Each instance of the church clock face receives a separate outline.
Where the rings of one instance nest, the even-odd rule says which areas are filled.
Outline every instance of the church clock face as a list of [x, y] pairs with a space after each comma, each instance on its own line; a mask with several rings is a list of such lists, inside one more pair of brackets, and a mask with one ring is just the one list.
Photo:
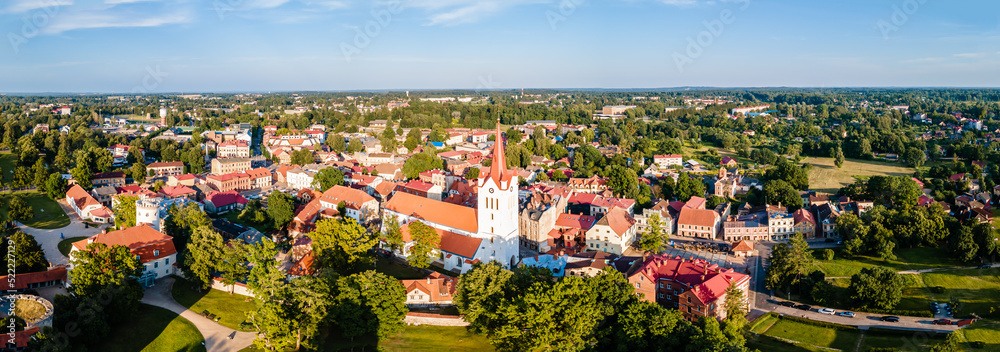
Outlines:
[[492, 188], [490, 188], [489, 191], [490, 193], [494, 193], [495, 190]]

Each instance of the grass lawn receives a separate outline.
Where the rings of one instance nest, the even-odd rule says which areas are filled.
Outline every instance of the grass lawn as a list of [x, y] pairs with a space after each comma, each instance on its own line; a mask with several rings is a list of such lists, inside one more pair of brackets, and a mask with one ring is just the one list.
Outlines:
[[[29, 227], [43, 229], [55, 229], [64, 227], [70, 225], [70, 220], [58, 203], [52, 200], [45, 194], [35, 191], [25, 191], [21, 192], [14, 192], [25, 197], [30, 206], [33, 208], [34, 218], [22, 222]], [[3, 219], [7, 219], [8, 208], [7, 206], [11, 193], [4, 193], [0, 195], [0, 213]]]
[[[494, 351], [493, 346], [489, 344], [485, 336], [473, 334], [464, 327], [455, 327], [416, 325], [407, 327], [396, 337], [381, 343], [377, 346], [389, 352], [403, 351], [423, 352], [453, 351], [460, 352], [485, 352]], [[340, 336], [331, 336], [325, 339], [325, 351], [342, 351], [364, 346], [373, 347], [376, 343], [373, 338], [357, 339], [352, 342], [343, 340]]]
[[754, 336], [747, 339], [747, 346], [751, 351], [756, 350], [767, 352], [826, 352], [831, 350], [822, 349], [817, 347], [801, 344], [795, 344], [784, 341], [765, 335], [760, 335], [758, 336]]
[[877, 266], [885, 266], [897, 271], [931, 269], [945, 267], [953, 267], [964, 266], [963, 264], [953, 261], [946, 248], [919, 247], [896, 250], [897, 259], [884, 261], [876, 257], [864, 256], [856, 256], [849, 259], [841, 257], [839, 251], [832, 261], [820, 260], [822, 250], [814, 250], [814, 264], [815, 268], [824, 272], [827, 277], [848, 277], [860, 272], [863, 268]]
[[762, 316], [753, 322], [752, 325], [751, 332], [760, 334], [765, 332], [773, 326], [780, 319], [776, 316], [771, 314], [766, 315]]
[[109, 335], [100, 346], [92, 346], [91, 350], [110, 352], [132, 352], [136, 351], [151, 352], [198, 352], [205, 351], [201, 334], [189, 321], [166, 309], [143, 304], [136, 318], [132, 321], [122, 322], [118, 325], [113, 327]]
[[0, 175], [0, 179], [4, 185], [8, 185], [12, 181], [13, 177], [13, 171], [16, 166], [16, 161], [17, 157], [13, 154], [9, 152], [0, 153], [0, 170], [2, 170], [2, 175]]
[[[965, 317], [972, 313], [982, 316], [990, 315], [990, 309], [1000, 307], [1000, 269], [961, 269], [919, 274], [927, 288], [938, 286], [945, 287], [944, 293], [934, 293], [927, 289], [925, 306], [929, 305], [931, 299], [941, 302], [946, 302], [956, 298], [960, 303], [956, 312], [957, 317]], [[992, 313], [995, 317], [997, 313]]]
[[248, 297], [213, 289], [198, 292], [194, 290], [189, 282], [177, 277], [172, 289], [172, 297], [180, 304], [199, 314], [206, 311], [221, 318], [218, 323], [229, 328], [240, 331], [251, 331], [247, 329], [241, 329], [240, 325], [245, 321], [246, 312], [257, 309], [254, 301], [247, 302]]
[[866, 351], [871, 348], [895, 348], [900, 352], [918, 352], [929, 351], [931, 346], [945, 341], [943, 337], [937, 337], [927, 334], [913, 333], [915, 334], [866, 334], [863, 339], [860, 351]]
[[84, 236], [80, 236], [78, 237], [73, 237], [62, 240], [58, 243], [57, 248], [64, 256], [68, 257], [70, 252], [72, 248], [72, 243], [89, 238]]
[[245, 226], [251, 227], [261, 232], [262, 233], [266, 234], [273, 230], [273, 225], [269, 224], [265, 225], [256, 225], [239, 220], [238, 217], [241, 211], [230, 211], [223, 215], [223, 218], [231, 222]]
[[912, 175], [915, 170], [902, 164], [895, 163], [847, 159], [841, 169], [835, 166], [833, 158], [807, 157], [804, 162], [814, 165], [809, 174], [810, 188], [817, 191], [834, 193], [844, 186], [854, 183], [858, 176], [865, 176], [886, 175], [893, 176]]
[[815, 346], [833, 348], [843, 350], [854, 350], [860, 335], [858, 331], [842, 330], [838, 330], [830, 328], [816, 326], [785, 319], [781, 319], [763, 334], [768, 336], [777, 337], [796, 341]]
[[967, 346], [965, 350], [972, 351], [996, 351], [1000, 350], [1000, 322], [992, 321], [980, 321], [968, 327], [961, 329], [965, 336], [966, 340], [970, 342], [977, 341], [982, 341], [987, 345], [982, 349], [975, 349]]
[[375, 269], [376, 271], [393, 277], [400, 280], [406, 280], [421, 279], [427, 276], [420, 271], [402, 264], [397, 263], [387, 259], [379, 258], [376, 264]]

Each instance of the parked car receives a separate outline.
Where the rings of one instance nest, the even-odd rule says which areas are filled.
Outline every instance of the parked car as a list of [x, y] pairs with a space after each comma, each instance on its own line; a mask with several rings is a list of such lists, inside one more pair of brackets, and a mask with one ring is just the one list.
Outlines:
[[812, 306], [804, 304], [802, 304], [794, 307], [794, 308], [806, 311], [808, 311], [812, 309]]
[[938, 325], [952, 325], [952, 321], [948, 319], [938, 319], [933, 321], [933, 324]]
[[833, 309], [825, 308], [823, 308], [818, 310], [819, 313], [824, 314], [832, 315], [836, 313]]
[[984, 264], [979, 266], [978, 265], [978, 269], [987, 269], [991, 268], [991, 265], [989, 264]]
[[828, 238], [824, 241], [827, 243], [834, 243], [836, 240], [832, 238]]
[[782, 301], [777, 303], [779, 305], [787, 307], [794, 307], [796, 304], [794, 302], [788, 301]]
[[853, 318], [855, 317], [855, 313], [846, 311], [840, 311], [842, 312], [837, 312], [836, 315], [839, 316]]
[[881, 318], [882, 321], [889, 322], [893, 322], [893, 323], [901, 321], [899, 320], [901, 319], [897, 316], [885, 316]]

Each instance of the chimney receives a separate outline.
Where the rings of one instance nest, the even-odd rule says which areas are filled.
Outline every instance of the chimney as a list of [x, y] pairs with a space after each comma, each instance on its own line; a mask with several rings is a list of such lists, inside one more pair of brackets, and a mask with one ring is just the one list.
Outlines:
[[427, 284], [431, 284], [431, 278], [429, 276], [425, 279], [427, 280]]

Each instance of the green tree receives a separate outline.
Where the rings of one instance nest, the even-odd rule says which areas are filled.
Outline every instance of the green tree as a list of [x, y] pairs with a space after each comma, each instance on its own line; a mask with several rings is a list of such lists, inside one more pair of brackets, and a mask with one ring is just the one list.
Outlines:
[[668, 235], [664, 229], [664, 223], [660, 215], [655, 213], [648, 217], [647, 231], [640, 237], [639, 246], [643, 251], [659, 253], [662, 248], [668, 241]]
[[434, 228], [430, 227], [419, 221], [414, 221], [409, 224], [409, 230], [411, 238], [415, 243], [410, 249], [410, 253], [407, 258], [410, 265], [419, 268], [428, 268], [435, 258], [432, 257], [434, 249], [438, 248], [440, 244], [440, 237]]
[[373, 334], [381, 341], [387, 340], [403, 329], [403, 320], [408, 312], [405, 304], [406, 298], [406, 291], [400, 281], [384, 274], [370, 270], [340, 278], [337, 284], [339, 291], [334, 299], [337, 304], [333, 312], [335, 320], [342, 330], [344, 335], [351, 338]]
[[297, 351], [302, 349], [315, 350], [319, 347], [317, 340], [321, 326], [328, 318], [328, 314], [333, 305], [330, 298], [333, 293], [329, 284], [322, 279], [309, 276], [296, 277], [282, 286], [272, 295], [258, 298], [258, 309], [248, 314], [248, 321], [256, 327], [259, 332], [254, 341], [254, 347], [263, 350], [281, 351], [292, 350]]
[[770, 204], [779, 204], [787, 207], [788, 211], [793, 212], [801, 208], [802, 206], [802, 199], [796, 189], [790, 184], [780, 179], [766, 181], [763, 189], [766, 202]]
[[185, 250], [182, 268], [185, 272], [185, 276], [199, 284], [202, 289], [206, 289], [211, 286], [213, 274], [217, 269], [222, 258], [222, 253], [224, 245], [222, 236], [209, 226], [202, 226], [195, 229], [192, 233], [191, 238]]
[[51, 199], [56, 200], [64, 199], [67, 187], [67, 183], [65, 179], [58, 173], [54, 173], [48, 176], [46, 183], [46, 188], [45, 186], [46, 193]]
[[869, 267], [862, 269], [860, 273], [853, 275], [848, 289], [851, 294], [852, 299], [858, 307], [867, 308], [873, 308], [885, 310], [892, 310], [900, 300], [902, 296], [902, 291], [904, 284], [902, 276], [891, 269], [884, 267]]
[[89, 189], [92, 188], [92, 178], [93, 174], [89, 168], [85, 163], [78, 163], [77, 166], [70, 171], [71, 174], [78, 185], [85, 189]]
[[[49, 264], [46, 258], [43, 250], [32, 235], [20, 231], [16, 231], [9, 237], [8, 246], [3, 246], [2, 250], [5, 256], [10, 255], [16, 255], [15, 267], [14, 268], [16, 273], [28, 273], [44, 271], [48, 268]], [[11, 253], [7, 252], [11, 244], [15, 250]]]
[[34, 217], [33, 207], [27, 202], [23, 195], [15, 193], [10, 196], [8, 206], [8, 217], [14, 220], [23, 221], [31, 219]]
[[41, 191], [45, 191], [47, 185], [46, 182], [49, 175], [49, 171], [46, 167], [43, 159], [39, 158], [34, 164], [32, 168], [33, 175], [34, 175], [32, 184], [36, 187]]
[[239, 282], [245, 282], [249, 274], [249, 268], [246, 262], [247, 250], [250, 246], [239, 241], [231, 241], [230, 244], [222, 248], [221, 259], [218, 263], [217, 268], [220, 272], [221, 281], [225, 285], [230, 287], [230, 294], [234, 294], [235, 284]]
[[627, 198], [633, 199], [637, 198], [639, 192], [638, 187], [638, 177], [635, 170], [618, 165], [614, 165], [609, 169], [607, 184], [613, 190], [615, 195]]
[[400, 224], [397, 217], [393, 215], [388, 215], [385, 219], [385, 230], [382, 239], [391, 251], [398, 251], [402, 250], [404, 243]]
[[799, 283], [804, 273], [811, 265], [813, 256], [809, 250], [808, 244], [803, 238], [801, 234], [796, 234], [786, 243], [781, 243], [773, 247], [769, 259], [770, 265], [766, 273], [765, 280], [766, 285], [772, 289], [787, 288], [791, 285]]
[[471, 270], [463, 274], [456, 285], [456, 292], [454, 296], [454, 303], [474, 331], [480, 333], [485, 333], [499, 328], [502, 323], [499, 319], [499, 311], [507, 294], [513, 287], [512, 281], [514, 274], [495, 262], [485, 264], [475, 264]]
[[373, 259], [371, 251], [378, 242], [376, 238], [367, 233], [365, 228], [352, 219], [348, 218], [343, 221], [331, 219], [324, 219], [316, 222], [316, 230], [309, 234], [313, 241], [312, 246], [318, 267], [330, 268], [339, 273], [344, 274], [352, 272], [359, 268], [372, 263]]
[[834, 162], [837, 168], [841, 168], [843, 165], [845, 161], [845, 157], [842, 148], [838, 146], [835, 152], [835, 157], [834, 155], [835, 160]]
[[734, 282], [732, 282], [726, 291], [726, 297], [724, 302], [724, 306], [726, 313], [726, 320], [727, 324], [735, 324], [741, 331], [747, 324], [746, 316], [748, 309], [748, 299], [746, 296], [744, 291]]
[[143, 270], [143, 266], [137, 257], [131, 253], [128, 247], [116, 245], [110, 247], [100, 242], [95, 242], [87, 245], [84, 250], [75, 251], [69, 262], [73, 268], [68, 275], [73, 285], [68, 288], [70, 292], [79, 296], [96, 297], [103, 294], [106, 298], [109, 294], [113, 299], [114, 304], [108, 307], [108, 313], [111, 319], [119, 319], [133, 315], [138, 310], [140, 301], [144, 292], [138, 280]]
[[924, 151], [913, 147], [908, 148], [904, 157], [910, 166], [919, 169], [923, 164], [926, 160], [926, 155]]
[[141, 162], [138, 162], [133, 164], [129, 170], [132, 177], [135, 182], [140, 184], [145, 182], [146, 177], [147, 173], [145, 164]]
[[294, 210], [295, 206], [293, 201], [290, 196], [282, 192], [276, 190], [271, 192], [267, 199], [267, 212], [268, 214], [274, 222], [275, 228], [280, 229], [285, 227], [294, 217]]
[[116, 196], [117, 201], [114, 205], [115, 223], [116, 228], [121, 229], [136, 226], [136, 203], [140, 198], [137, 196]]
[[301, 166], [313, 163], [315, 162], [315, 158], [312, 150], [306, 149], [300, 149], [302, 150], [292, 151], [290, 159], [291, 164]]
[[526, 351], [543, 350], [566, 351], [580, 351], [596, 343], [595, 330], [604, 316], [604, 312], [599, 309], [598, 295], [587, 287], [587, 282], [582, 278], [568, 275], [554, 284], [543, 282], [535, 282], [522, 295], [515, 297], [511, 303], [503, 305], [499, 313], [505, 323], [488, 335], [489, 340], [499, 351]]
[[422, 137], [420, 129], [416, 128], [411, 128], [407, 134], [407, 136], [404, 142], [404, 146], [411, 152], [415, 150], [421, 143]]
[[335, 186], [344, 185], [344, 173], [335, 167], [328, 167], [321, 170], [314, 176], [313, 187], [321, 191], [325, 191]]
[[466, 171], [464, 175], [465, 179], [470, 180], [475, 180], [479, 178], [480, 174], [480, 169], [477, 167], [471, 167], [466, 170]]
[[963, 262], [971, 262], [976, 259], [979, 251], [979, 247], [976, 243], [974, 234], [971, 227], [967, 226], [961, 226], [955, 233], [950, 241], [951, 249], [958, 259]]
[[436, 156], [430, 149], [426, 149], [425, 151], [414, 155], [405, 161], [402, 170], [405, 176], [409, 179], [415, 179], [419, 177], [419, 173], [434, 169], [440, 169], [443, 167], [443, 163], [442, 159]]
[[342, 136], [338, 135], [332, 135], [328, 138], [327, 143], [331, 148], [331, 150], [337, 153], [343, 153], [346, 149], [346, 141]]

